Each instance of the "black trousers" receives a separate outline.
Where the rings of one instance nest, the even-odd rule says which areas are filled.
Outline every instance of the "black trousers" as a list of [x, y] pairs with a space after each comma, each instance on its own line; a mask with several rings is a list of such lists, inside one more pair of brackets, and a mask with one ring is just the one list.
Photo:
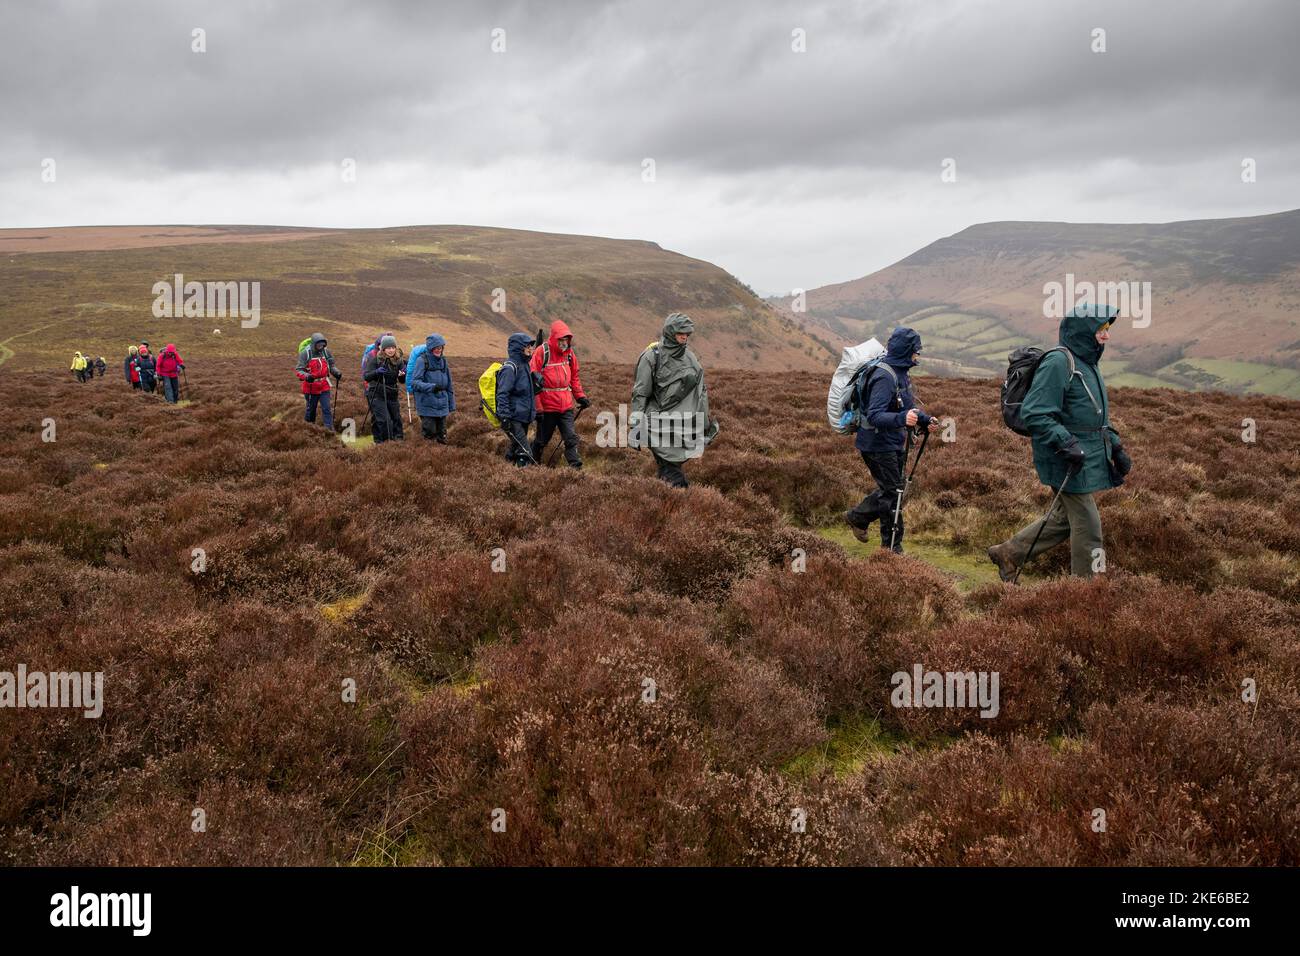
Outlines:
[[440, 442], [445, 444], [447, 432], [445, 416], [421, 416], [421, 430], [423, 438]]
[[657, 467], [657, 478], [675, 488], [687, 488], [689, 484], [680, 463], [670, 462], [652, 450]]
[[401, 406], [395, 393], [389, 397], [384, 394], [386, 390], [382, 383], [372, 387], [371, 392], [368, 397], [373, 421], [372, 428], [373, 439], [376, 444], [393, 439], [404, 440]]
[[528, 439], [528, 423], [510, 420], [502, 420], [502, 429], [506, 432], [507, 438], [504, 456], [507, 460], [521, 467], [531, 464], [527, 454], [530, 450]]
[[550, 441], [557, 426], [563, 439], [565, 459], [571, 467], [580, 468], [582, 463], [578, 450], [579, 440], [574, 424], [576, 412], [575, 407], [562, 412], [543, 412], [538, 414], [536, 435], [532, 447], [533, 458], [540, 463], [542, 459], [542, 453]]
[[904, 470], [906, 466], [906, 453], [902, 450], [895, 452], [872, 453], [861, 452], [862, 457], [878, 487], [862, 499], [860, 503], [850, 510], [851, 522], [861, 529], [867, 528], [872, 520], [879, 519], [882, 544], [888, 546], [892, 536], [895, 543], [901, 543], [904, 532], [903, 514], [900, 509], [896, 535], [893, 517], [895, 509], [898, 505], [898, 495], [904, 484]]

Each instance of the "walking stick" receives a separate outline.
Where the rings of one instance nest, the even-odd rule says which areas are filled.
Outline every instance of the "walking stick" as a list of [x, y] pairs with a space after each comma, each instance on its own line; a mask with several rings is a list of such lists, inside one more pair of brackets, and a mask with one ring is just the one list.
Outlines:
[[[563, 436], [561, 436], [561, 440], [552, 451], [545, 462], [547, 468], [550, 468], [556, 456], [563, 446]], [[575, 430], [577, 421], [586, 407], [579, 408], [574, 418], [574, 424]]]
[[188, 383], [187, 370], [182, 366], [181, 371], [184, 384], [184, 389], [181, 396], [182, 398], [186, 396], [190, 393], [190, 389]]
[[413, 421], [411, 403], [411, 395], [408, 390], [406, 393], [406, 401], [408, 413], [408, 425], [413, 425]]
[[[899, 488], [893, 518], [890, 541], [891, 551], [895, 545], [903, 501], [913, 479], [917, 467], [928, 442], [929, 428], [923, 429], [921, 444], [910, 471], [906, 476], [903, 485]], [[908, 437], [905, 450], [905, 464], [913, 441], [914, 431], [909, 429]]]
[[1038, 529], [1030, 546], [1024, 557], [1016, 568], [1016, 572], [1010, 580], [1010, 584], [1017, 584], [1023, 566], [1029, 560], [1045, 526], [1047, 520], [1054, 511], [1065, 485], [1075, 469], [1071, 466], [1067, 468], [1066, 475], [1056, 493], [1048, 510], [1040, 521]]

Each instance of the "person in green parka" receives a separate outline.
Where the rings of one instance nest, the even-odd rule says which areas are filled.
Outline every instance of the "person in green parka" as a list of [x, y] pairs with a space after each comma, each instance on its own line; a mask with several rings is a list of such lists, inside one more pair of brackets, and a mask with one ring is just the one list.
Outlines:
[[987, 553], [1004, 581], [1012, 579], [1019, 565], [1069, 539], [1072, 575], [1091, 578], [1103, 545], [1102, 525], [1094, 494], [1121, 485], [1132, 464], [1110, 419], [1107, 390], [1098, 366], [1116, 314], [1109, 306], [1080, 305], [1064, 317], [1059, 327], [1059, 347], [1046, 353], [1039, 363], [1021, 409], [1021, 418], [1030, 433], [1034, 464], [1040, 481], [1061, 494], [1048, 516], [1030, 523], [1007, 541], [990, 547]]
[[708, 395], [702, 365], [687, 344], [694, 329], [692, 320], [684, 314], [674, 312], [665, 319], [661, 341], [653, 343], [642, 352], [636, 367], [629, 420], [629, 447], [649, 447], [658, 467], [658, 478], [674, 487], [685, 488], [689, 484], [681, 467], [687, 460], [702, 456], [705, 447], [718, 433], [718, 423], [709, 417]]

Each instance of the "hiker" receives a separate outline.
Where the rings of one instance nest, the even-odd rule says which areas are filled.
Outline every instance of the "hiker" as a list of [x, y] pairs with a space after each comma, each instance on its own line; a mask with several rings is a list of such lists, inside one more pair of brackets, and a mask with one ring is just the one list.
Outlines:
[[573, 423], [576, 417], [575, 400], [579, 410], [589, 407], [591, 403], [586, 397], [579, 378], [579, 364], [572, 346], [572, 333], [563, 321], [552, 322], [548, 341], [533, 352], [530, 363], [536, 394], [537, 426], [531, 452], [534, 461], [539, 461], [557, 426], [560, 430], [566, 462], [572, 469], [581, 469], [583, 464], [578, 451], [579, 439]]
[[74, 353], [71, 365], [71, 369], [77, 381], [81, 382], [85, 382], [85, 372], [87, 365], [85, 358], [79, 350]]
[[333, 415], [330, 376], [334, 377], [336, 386], [341, 380], [341, 375], [328, 348], [326, 337], [321, 333], [313, 333], [308, 346], [300, 351], [295, 374], [302, 382], [301, 390], [306, 403], [304, 422], [315, 424], [319, 406], [325, 428], [333, 432]]
[[379, 444], [391, 439], [404, 440], [404, 436], [399, 398], [400, 385], [405, 382], [406, 372], [403, 358], [393, 335], [385, 333], [380, 340], [379, 347], [367, 355], [363, 364], [363, 378], [367, 382], [366, 393], [373, 421], [372, 432], [374, 443]]
[[95, 369], [98, 374], [98, 377], [103, 378], [106, 372], [107, 364], [104, 357], [100, 356], [95, 359], [94, 365]]
[[1030, 434], [1034, 466], [1040, 481], [1058, 495], [1048, 514], [1026, 526], [1008, 540], [989, 548], [987, 554], [1004, 581], [1013, 579], [1022, 563], [1069, 539], [1072, 575], [1090, 578], [1103, 546], [1102, 527], [1094, 493], [1120, 486], [1133, 464], [1110, 423], [1107, 390], [1098, 366], [1117, 311], [1110, 307], [1085, 304], [1075, 308], [1061, 320], [1058, 336], [1059, 348], [1046, 352], [1038, 364], [1020, 410], [1021, 419]]
[[629, 419], [629, 447], [650, 449], [658, 468], [657, 477], [674, 488], [685, 488], [690, 485], [682, 469], [683, 462], [700, 456], [718, 432], [718, 423], [709, 417], [708, 397], [701, 363], [688, 345], [694, 324], [686, 314], [674, 312], [665, 319], [660, 342], [654, 343], [642, 352], [636, 366]]
[[530, 368], [530, 360], [535, 351], [536, 343], [532, 336], [525, 333], [513, 333], [507, 341], [508, 357], [496, 375], [495, 412], [508, 439], [503, 457], [521, 467], [535, 462], [535, 456], [531, 459], [528, 441], [528, 428], [536, 417], [534, 383]]
[[126, 380], [131, 386], [132, 390], [140, 390], [141, 386], [140, 384], [139, 373], [136, 363], [138, 352], [138, 347], [134, 345], [129, 347], [127, 356], [124, 362], [124, 373]]
[[155, 375], [156, 365], [155, 360], [149, 352], [148, 342], [142, 342], [138, 350], [135, 362], [136, 368], [138, 372], [141, 389], [148, 394], [154, 392], [156, 381]]
[[407, 387], [414, 394], [416, 411], [421, 419], [421, 434], [427, 440], [434, 440], [440, 444], [447, 444], [446, 417], [455, 410], [455, 398], [450, 368], [444, 356], [445, 342], [444, 336], [434, 333], [427, 336], [424, 350], [416, 361], [413, 373], [407, 373]]
[[159, 354], [156, 363], [156, 374], [161, 379], [164, 391], [164, 397], [168, 403], [177, 403], [179, 396], [179, 373], [184, 370], [185, 366], [178, 353], [174, 344], [168, 343]]
[[[921, 336], [912, 328], [898, 327], [890, 335], [884, 357], [859, 383], [859, 406], [863, 413], [854, 444], [878, 486], [843, 516], [858, 541], [869, 542], [870, 522], [880, 519], [881, 546], [903, 554], [904, 523], [898, 497], [905, 487], [905, 475], [909, 432], [918, 429], [933, 431], [939, 423], [917, 406], [908, 371], [917, 364], [922, 348]], [[893, 518], [898, 510], [897, 525]]]

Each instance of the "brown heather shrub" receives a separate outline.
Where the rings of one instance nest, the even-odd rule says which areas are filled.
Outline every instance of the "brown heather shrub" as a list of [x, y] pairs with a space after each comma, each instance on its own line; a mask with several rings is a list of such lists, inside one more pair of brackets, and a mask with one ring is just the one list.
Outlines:
[[[472, 410], [452, 417], [449, 447], [419, 441], [356, 450], [301, 422], [302, 400], [282, 358], [192, 361], [190, 405], [176, 409], [128, 392], [113, 375], [88, 387], [7, 362], [0, 374], [0, 669], [104, 671], [106, 711], [96, 722], [66, 710], [0, 710], [0, 859], [7, 863], [336, 863], [383, 861], [498, 863], [1297, 864], [1300, 614], [1296, 527], [1300, 522], [1300, 405], [1278, 399], [1112, 390], [1112, 413], [1136, 464], [1125, 487], [1099, 495], [1112, 572], [1094, 582], [1069, 581], [1066, 548], [1035, 561], [1031, 586], [987, 585], [962, 598], [950, 576], [910, 557], [852, 560], [822, 535], [871, 485], [853, 442], [822, 425], [826, 375], [786, 375], [780, 403], [753, 400], [751, 372], [709, 370], [710, 397], [723, 429], [678, 493], [655, 482], [649, 455], [595, 446], [595, 413], [628, 399], [630, 369], [584, 362], [584, 381], [597, 406], [578, 422], [588, 469], [513, 469], [497, 457], [503, 440]], [[1031, 472], [1029, 444], [1001, 426], [996, 382], [923, 379], [917, 386], [931, 413], [955, 418], [958, 441], [928, 449], [909, 504], [909, 535], [968, 559], [1040, 514], [1050, 495]], [[927, 670], [998, 670], [1001, 714], [890, 707], [890, 674], [920, 664]], [[486, 362], [452, 357], [463, 409], [476, 407], [474, 381]], [[847, 727], [879, 727], [866, 757], [842, 757]], [[354, 376], [342, 391], [340, 413], [360, 423], [364, 409]], [[498, 805], [509, 812], [507, 833], [491, 833], [488, 814]], [[194, 806], [208, 810], [208, 834], [189, 831]], [[1257, 443], [1240, 441], [1241, 418], [1258, 419]], [[208, 571], [190, 572], [192, 548], [208, 550]], [[58, 421], [58, 442], [39, 440], [45, 415]], [[658, 702], [641, 703], [643, 677], [657, 680]], [[795, 806], [808, 812], [806, 834], [789, 829]], [[1095, 807], [1108, 810], [1106, 834], [1088, 826]], [[357, 680], [358, 703], [341, 702], [344, 679]], [[1257, 705], [1240, 701], [1244, 679], [1258, 685]], [[490, 573], [495, 547], [505, 549], [507, 572]], [[808, 556], [803, 574], [789, 569], [796, 548]]]
[[[763, 666], [742, 664], [699, 632], [590, 612], [545, 631], [528, 633], [519, 645], [485, 648], [478, 665], [482, 683], [467, 694], [441, 688], [407, 713], [409, 782], [426, 806], [414, 824], [413, 839], [447, 862], [518, 864], [808, 863], [832, 861], [838, 836], [830, 825], [815, 826], [818, 801], [805, 799], [792, 782], [760, 767], [782, 760], [819, 740], [810, 700]], [[793, 835], [789, 817], [796, 806], [809, 810], [808, 834]], [[496, 806], [506, 810], [507, 831], [494, 834], [487, 825]], [[652, 704], [642, 700], [646, 676], [656, 681], [658, 695]]]
[[831, 556], [809, 557], [805, 572], [793, 573], [787, 569], [769, 569], [738, 586], [722, 609], [716, 636], [746, 653], [777, 664], [792, 682], [817, 692], [825, 702], [824, 717], [874, 711], [888, 706], [889, 676], [895, 669], [882, 654], [884, 636], [894, 633], [910, 636], [951, 620], [961, 612], [961, 600], [951, 582], [939, 572], [913, 559], [879, 553], [864, 561], [851, 561]]

